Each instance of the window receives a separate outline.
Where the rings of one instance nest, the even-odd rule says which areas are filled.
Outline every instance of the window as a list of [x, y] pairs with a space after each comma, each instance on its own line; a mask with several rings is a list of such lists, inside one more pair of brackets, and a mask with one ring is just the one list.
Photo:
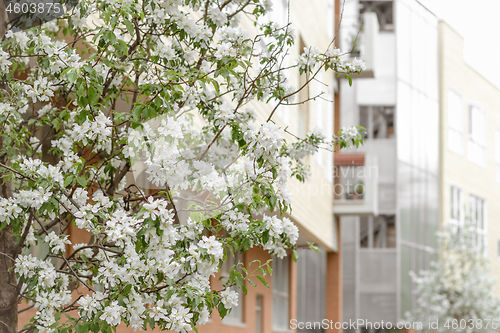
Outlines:
[[449, 188], [451, 189], [450, 194], [450, 205], [451, 207], [450, 216], [453, 221], [452, 223], [453, 223], [457, 224], [462, 222], [464, 217], [463, 214], [463, 204], [462, 191], [458, 187], [452, 186]]
[[[223, 320], [224, 323], [229, 324], [239, 324], [243, 323], [243, 293], [241, 289], [237, 288], [237, 285], [230, 288], [237, 292], [239, 296], [238, 303], [238, 307], [233, 307], [231, 311]], [[230, 268], [240, 262], [241, 262], [241, 254], [238, 252], [236, 252], [234, 257], [230, 254], [228, 255], [227, 260], [223, 263], [222, 268], [222, 275], [227, 278], [230, 273]]]
[[450, 217], [449, 223], [453, 225], [456, 228], [462, 228], [466, 219], [469, 221], [471, 229], [472, 229], [474, 246], [475, 246], [478, 252], [487, 255], [487, 229], [486, 208], [486, 204], [485, 200], [473, 195], [469, 195], [469, 198], [467, 214], [464, 214], [464, 207], [462, 190], [454, 186], [451, 186]]
[[452, 151], [458, 154], [463, 154], [463, 122], [462, 107], [462, 103], [460, 95], [451, 90], [450, 90], [448, 94], [448, 148]]
[[396, 244], [395, 215], [380, 215], [376, 217], [370, 216], [360, 216], [360, 248], [395, 248]]
[[256, 297], [256, 320], [255, 324], [256, 330], [255, 332], [258, 333], [262, 333], [263, 313], [263, 296], [258, 294]]
[[390, 138], [394, 136], [394, 107], [390, 106], [361, 106], [359, 110], [360, 122], [360, 126], [363, 126], [366, 130], [365, 138], [376, 139]]
[[469, 195], [469, 214], [472, 228], [475, 235], [474, 239], [476, 247], [478, 252], [487, 255], [487, 230], [486, 209], [486, 205], [485, 200], [482, 199], [473, 195]]
[[468, 159], [473, 162], [481, 166], [486, 166], [486, 120], [484, 112], [477, 106], [471, 105], [469, 108], [469, 118], [468, 116], [469, 124], [469, 134], [467, 150], [468, 150]]
[[272, 316], [273, 331], [289, 331], [289, 258], [280, 259], [273, 257], [272, 291], [273, 295]]
[[495, 157], [496, 175], [496, 180], [500, 185], [500, 129], [497, 129], [495, 132]]

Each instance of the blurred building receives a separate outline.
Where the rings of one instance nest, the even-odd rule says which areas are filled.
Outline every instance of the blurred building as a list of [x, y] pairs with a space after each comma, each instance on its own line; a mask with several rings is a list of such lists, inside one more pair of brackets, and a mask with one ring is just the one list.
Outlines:
[[[441, 208], [440, 213], [441, 221], [459, 226], [466, 219], [470, 220], [474, 228], [477, 250], [489, 258], [493, 275], [500, 276], [500, 223], [500, 206], [495, 204], [500, 187], [500, 90], [463, 60], [464, 39], [454, 29], [444, 22], [439, 22], [440, 87], [440, 103], [441, 115], [440, 138], [440, 190]], [[500, 284], [496, 284], [496, 294], [500, 297]]]
[[[340, 126], [361, 125], [367, 129], [365, 146], [352, 153], [335, 154], [335, 197], [334, 212], [341, 220], [343, 287], [343, 321], [362, 319], [372, 322], [390, 322], [395, 326], [415, 304], [409, 272], [427, 268], [436, 250], [435, 232], [439, 229], [439, 112], [438, 59], [438, 18], [415, 0], [374, 1], [345, 0], [340, 36], [343, 50], [351, 50], [351, 57], [360, 57], [369, 65], [364, 75], [353, 79], [352, 88], [347, 80], [341, 80], [339, 87], [340, 101]], [[377, 331], [366, 327], [358, 331]]]

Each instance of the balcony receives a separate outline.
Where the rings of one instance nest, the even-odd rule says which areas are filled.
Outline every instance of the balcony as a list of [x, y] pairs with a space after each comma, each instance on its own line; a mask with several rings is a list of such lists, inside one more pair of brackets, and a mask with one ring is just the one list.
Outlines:
[[361, 26], [358, 22], [344, 25], [341, 30], [341, 49], [345, 51], [350, 51], [350, 60], [356, 58], [361, 59], [365, 62], [366, 68], [360, 75], [356, 74], [351, 76], [354, 78], [374, 78], [375, 51], [379, 35], [379, 26], [376, 13], [371, 12], [360, 14], [362, 22]]
[[334, 175], [335, 179], [334, 192], [334, 201], [333, 210], [335, 215], [371, 215], [378, 216], [378, 165], [376, 156], [357, 153], [340, 153], [335, 155], [335, 164]]

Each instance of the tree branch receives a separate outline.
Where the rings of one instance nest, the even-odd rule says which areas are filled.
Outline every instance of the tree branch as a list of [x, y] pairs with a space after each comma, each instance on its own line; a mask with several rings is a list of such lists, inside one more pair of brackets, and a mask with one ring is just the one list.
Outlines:
[[24, 245], [24, 243], [31, 227], [33, 219], [33, 213], [34, 215], [33, 209], [31, 209], [27, 224], [25, 227], [25, 229], [18, 245], [16, 249], [15, 256], [16, 257], [20, 254]]
[[113, 196], [115, 193], [116, 189], [120, 182], [129, 170], [130, 168], [130, 162], [127, 161], [125, 165], [122, 169], [116, 176], [113, 180], [108, 189], [105, 193], [109, 196]]

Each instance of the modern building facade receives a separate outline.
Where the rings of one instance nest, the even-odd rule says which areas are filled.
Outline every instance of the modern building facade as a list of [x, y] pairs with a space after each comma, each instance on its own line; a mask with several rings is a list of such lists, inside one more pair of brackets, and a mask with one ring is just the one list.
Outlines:
[[[496, 203], [500, 186], [500, 89], [494, 85], [465, 62], [463, 56], [464, 40], [454, 29], [444, 22], [439, 22], [440, 92], [441, 125], [440, 130], [440, 191], [441, 205], [440, 214], [442, 222], [460, 225], [466, 219], [470, 220], [474, 227], [477, 249], [489, 258], [490, 266], [493, 276], [500, 276], [500, 223], [500, 208]], [[500, 283], [496, 284], [496, 295], [500, 297]]]
[[[343, 293], [343, 321], [354, 320], [361, 318], [373, 322], [398, 323], [415, 304], [409, 272], [427, 268], [436, 248], [435, 233], [439, 227], [439, 143], [438, 36], [438, 19], [416, 0], [377, 1], [349, 0], [345, 2], [341, 35], [344, 49], [352, 48], [351, 56], [365, 58], [370, 66], [365, 76], [354, 78], [352, 88], [345, 79], [340, 83], [340, 126], [361, 125], [367, 129], [365, 145], [356, 153], [335, 155], [336, 183], [334, 213], [340, 217], [342, 229]], [[360, 331], [372, 331], [369, 326]]]

